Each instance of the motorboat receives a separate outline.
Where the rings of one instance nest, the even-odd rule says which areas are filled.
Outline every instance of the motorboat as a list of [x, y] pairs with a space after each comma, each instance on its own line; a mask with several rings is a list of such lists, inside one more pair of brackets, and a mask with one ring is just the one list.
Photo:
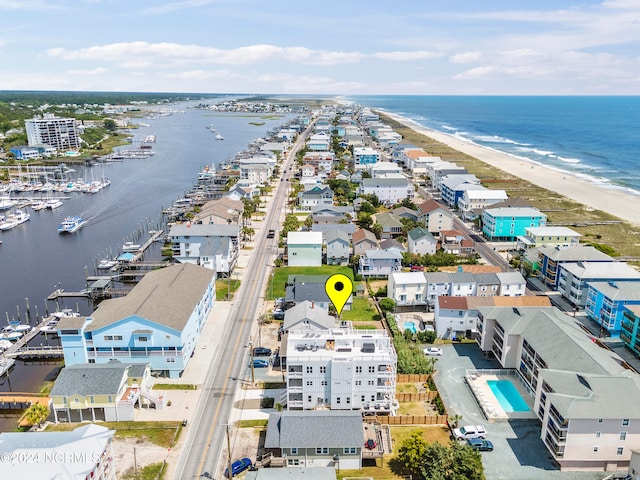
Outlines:
[[132, 242], [125, 242], [122, 247], [122, 251], [124, 252], [131, 253], [137, 253], [141, 249], [141, 245], [137, 244], [135, 244]]
[[17, 209], [14, 213], [9, 215], [4, 221], [0, 223], [0, 230], [8, 230], [13, 228], [23, 223], [24, 223], [30, 219], [30, 215], [23, 210]]
[[0, 197], [0, 210], [6, 210], [12, 208], [15, 204], [15, 202], [8, 197]]
[[80, 315], [78, 312], [74, 312], [71, 308], [67, 308], [60, 311], [57, 311], [52, 314], [53, 317], [57, 319], [63, 318], [74, 317], [80, 317]]
[[215, 135], [215, 139], [218, 140], [224, 140], [224, 139], [223, 135], [218, 132]]
[[63, 205], [63, 203], [60, 199], [56, 198], [52, 198], [46, 201], [46, 208], [52, 209], [52, 210], [59, 207]]
[[47, 208], [46, 202], [42, 201], [37, 201], [31, 205], [31, 208], [35, 211], [39, 211], [44, 209]]
[[67, 233], [73, 233], [80, 229], [87, 221], [81, 217], [77, 216], [68, 216], [70, 217], [65, 217], [61, 223], [58, 227], [58, 232], [62, 234]]
[[117, 260], [108, 258], [105, 258], [98, 263], [97, 268], [100, 269], [109, 269], [117, 265]]

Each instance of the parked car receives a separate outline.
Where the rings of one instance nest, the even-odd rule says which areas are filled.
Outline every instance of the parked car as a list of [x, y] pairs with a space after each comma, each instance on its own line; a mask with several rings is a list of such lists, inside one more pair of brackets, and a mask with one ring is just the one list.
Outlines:
[[476, 439], [471, 439], [467, 440], [467, 445], [471, 446], [474, 450], [481, 451], [493, 451], [493, 445], [491, 441], [479, 438], [474, 438]]
[[284, 320], [285, 313], [284, 310], [280, 309], [275, 309], [273, 312], [273, 319], [276, 320]]
[[[232, 476], [236, 476], [246, 470], [252, 466], [252, 461], [248, 458], [242, 458], [242, 459], [234, 461], [231, 466], [232, 472]], [[229, 471], [228, 466], [225, 470], [224, 476], [229, 479]]]
[[283, 297], [277, 297], [274, 302], [274, 306], [277, 308], [281, 308], [284, 306], [285, 302], [285, 298]]
[[432, 356], [441, 356], [443, 353], [442, 348], [436, 347], [428, 347], [423, 349], [423, 351], [425, 355]]
[[365, 447], [370, 450], [371, 450], [375, 449], [376, 445], [377, 445], [374, 439], [368, 439], [365, 443]]
[[484, 426], [480, 425], [469, 425], [454, 429], [453, 433], [455, 438], [459, 440], [464, 440], [480, 438], [478, 439], [484, 439], [486, 435], [486, 430]]
[[253, 367], [256, 368], [268, 368], [269, 366], [269, 361], [262, 359], [253, 359]]
[[275, 237], [275, 230], [271, 229], [268, 231], [267, 238], [271, 238], [270, 239]]
[[253, 350], [253, 355], [256, 356], [271, 356], [272, 352], [272, 350], [268, 348], [264, 347], [254, 347]]
[[424, 271], [424, 267], [419, 265], [410, 265], [410, 271], [415, 272], [420, 271]]

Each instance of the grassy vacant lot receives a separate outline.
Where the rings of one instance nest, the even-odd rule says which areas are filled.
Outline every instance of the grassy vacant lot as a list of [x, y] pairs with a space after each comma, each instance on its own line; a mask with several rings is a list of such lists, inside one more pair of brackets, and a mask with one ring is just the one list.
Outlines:
[[377, 460], [376, 466], [366, 466], [360, 470], [340, 470], [337, 476], [340, 480], [346, 477], [371, 477], [377, 480], [400, 479], [401, 477], [393, 473], [390, 467], [390, 463], [392, 459], [397, 453], [399, 448], [404, 440], [410, 436], [415, 431], [421, 431], [423, 438], [429, 442], [439, 442], [446, 445], [450, 442], [450, 433], [447, 427], [441, 426], [403, 426], [401, 427], [391, 427], [393, 443], [393, 452], [390, 454], [385, 454], [383, 460]]
[[228, 300], [227, 296], [229, 291], [229, 285], [232, 287], [230, 288], [232, 297], [235, 292], [237, 291], [240, 286], [240, 280], [236, 280], [232, 279], [230, 283], [227, 279], [216, 279], [216, 300], [223, 301]]
[[344, 320], [356, 322], [363, 321], [368, 321], [367, 322], [380, 320], [379, 315], [374, 306], [369, 298], [358, 297], [354, 297], [352, 308], [351, 310], [343, 310], [341, 317]]
[[353, 272], [349, 267], [343, 266], [338, 266], [325, 265], [317, 267], [281, 267], [274, 270], [273, 278], [271, 278], [267, 287], [267, 298], [271, 300], [285, 295], [285, 284], [289, 275], [297, 274], [312, 275], [332, 275], [337, 273], [341, 273], [347, 276], [353, 280]]
[[601, 220], [620, 220], [602, 211], [592, 209], [567, 198], [559, 194], [534, 185], [527, 181], [514, 176], [423, 135], [387, 117], [382, 116], [387, 123], [403, 136], [404, 141], [421, 147], [430, 154], [455, 163], [465, 168], [480, 179], [485, 187], [493, 189], [504, 189], [510, 197], [521, 197], [529, 201], [531, 205], [547, 215], [549, 223], [568, 223], [568, 227], [582, 234], [582, 241], [588, 243], [592, 242], [610, 246], [622, 257], [640, 258], [640, 228], [624, 222], [608, 225], [584, 225], [589, 222]]
[[[134, 438], [138, 439], [143, 442], [149, 442], [162, 447], [167, 448], [174, 446], [178, 439], [182, 428], [181, 422], [173, 421], [143, 422], [100, 422], [97, 424], [116, 431], [115, 438], [119, 439]], [[51, 425], [47, 427], [46, 431], [70, 431], [85, 424], [79, 423], [60, 423], [56, 425]]]

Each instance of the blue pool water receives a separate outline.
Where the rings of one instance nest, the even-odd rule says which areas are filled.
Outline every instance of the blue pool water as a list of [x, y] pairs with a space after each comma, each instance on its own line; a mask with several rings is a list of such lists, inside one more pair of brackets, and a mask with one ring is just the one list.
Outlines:
[[529, 407], [516, 388], [510, 380], [488, 380], [487, 383], [489, 387], [505, 412], [521, 412], [530, 411]]
[[404, 329], [407, 330], [407, 329], [411, 331], [412, 333], [416, 333], [417, 332], [416, 327], [414, 322], [408, 321], [406, 322], [404, 322]]

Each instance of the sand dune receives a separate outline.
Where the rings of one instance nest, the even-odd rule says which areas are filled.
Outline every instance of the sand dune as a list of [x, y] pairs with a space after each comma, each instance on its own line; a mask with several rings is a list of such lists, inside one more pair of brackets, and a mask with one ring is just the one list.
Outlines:
[[463, 140], [455, 136], [423, 127], [403, 117], [384, 111], [385, 115], [406, 126], [422, 134], [511, 174], [544, 188], [557, 193], [591, 208], [603, 211], [636, 225], [640, 225], [640, 197], [618, 190], [601, 186], [580, 178], [570, 173], [560, 172], [554, 169], [520, 160], [507, 154], [498, 152]]

